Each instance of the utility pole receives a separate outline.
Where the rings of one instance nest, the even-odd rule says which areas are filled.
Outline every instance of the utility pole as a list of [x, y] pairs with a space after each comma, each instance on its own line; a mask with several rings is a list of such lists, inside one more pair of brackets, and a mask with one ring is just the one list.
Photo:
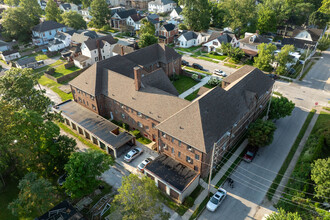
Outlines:
[[214, 154], [216, 143], [214, 143], [213, 147], [211, 160], [210, 171], [208, 185], [208, 193], [207, 195], [209, 196], [211, 182], [213, 167], [214, 158]]
[[298, 78], [298, 79], [302, 76], [304, 69], [306, 61], [307, 62], [309, 54], [310, 47], [313, 45], [310, 44], [304, 44], [308, 46], [308, 47], [305, 59], [303, 65], [301, 72]]
[[268, 117], [270, 109], [271, 101], [273, 95], [274, 85], [273, 85], [270, 97], [267, 110], [266, 117], [265, 115], [265, 120], [269, 120], [268, 119], [269, 115]]

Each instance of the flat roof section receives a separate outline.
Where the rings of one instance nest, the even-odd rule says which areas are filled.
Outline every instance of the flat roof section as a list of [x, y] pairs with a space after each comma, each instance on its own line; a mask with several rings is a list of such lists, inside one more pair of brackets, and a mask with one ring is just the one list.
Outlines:
[[181, 192], [183, 192], [187, 187], [198, 175], [195, 171], [178, 162], [171, 158], [166, 155], [162, 154], [146, 166], [146, 171], [154, 174], [158, 177], [163, 181], [166, 182]]
[[55, 106], [55, 111], [62, 111], [62, 114], [78, 124], [81, 127], [92, 133], [100, 139], [107, 143], [104, 143], [110, 145], [114, 148], [118, 148], [122, 146], [134, 138], [132, 135], [126, 132], [123, 132], [118, 135], [113, 134], [112, 131], [118, 128], [118, 126], [109, 121], [95, 113], [89, 110], [75, 102], [71, 100], [62, 103]]

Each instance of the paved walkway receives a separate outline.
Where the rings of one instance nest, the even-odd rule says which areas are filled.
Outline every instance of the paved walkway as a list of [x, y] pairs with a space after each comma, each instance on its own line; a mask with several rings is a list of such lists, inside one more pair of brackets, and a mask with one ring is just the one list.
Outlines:
[[201, 87], [205, 85], [211, 78], [211, 76], [207, 76], [203, 78], [200, 83], [197, 84], [191, 88], [179, 95], [179, 97], [183, 99], [192, 93], [197, 90]]
[[292, 172], [294, 169], [303, 149], [308, 138], [316, 122], [319, 115], [319, 109], [314, 115], [297, 149], [280, 183], [273, 197], [272, 202], [274, 202], [274, 204], [278, 204], [277, 203], [282, 196], [282, 194], [289, 180], [290, 179], [286, 177], [290, 177]]
[[[214, 187], [222, 177], [227, 171], [228, 169], [232, 164], [245, 148], [246, 147], [248, 142], [247, 138], [231, 156], [228, 161], [224, 164], [220, 170], [216, 175], [211, 181], [211, 186], [210, 191], [214, 193], [218, 190]], [[208, 192], [208, 184], [202, 179], [200, 179], [200, 183], [204, 188], [204, 189], [196, 199], [193, 206], [189, 209], [187, 211], [182, 217], [183, 220], [188, 220], [197, 208], [207, 196]]]

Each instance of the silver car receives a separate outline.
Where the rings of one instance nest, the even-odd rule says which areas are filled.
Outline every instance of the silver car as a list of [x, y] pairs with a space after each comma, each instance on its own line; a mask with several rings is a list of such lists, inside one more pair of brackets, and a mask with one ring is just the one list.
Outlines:
[[133, 160], [141, 154], [143, 153], [143, 149], [138, 147], [136, 148], [135, 148], [131, 150], [124, 156], [124, 160], [127, 162], [131, 162]]
[[225, 189], [221, 188], [219, 188], [217, 192], [213, 195], [207, 204], [206, 208], [210, 211], [213, 212], [215, 211], [225, 198], [227, 194], [227, 191]]

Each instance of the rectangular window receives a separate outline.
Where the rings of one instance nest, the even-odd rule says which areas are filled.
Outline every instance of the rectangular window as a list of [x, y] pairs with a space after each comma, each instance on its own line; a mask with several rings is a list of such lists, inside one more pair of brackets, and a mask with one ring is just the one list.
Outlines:
[[174, 148], [173, 149], [172, 147], [171, 152], [174, 153]]
[[140, 128], [144, 128], [143, 127], [142, 123], [138, 122], [137, 123]]
[[181, 155], [181, 152], [178, 152], [178, 156], [180, 159]]
[[171, 141], [173, 144], [174, 142], [174, 138], [172, 136]]
[[95, 57], [95, 61], [98, 61], [98, 57]]
[[162, 131], [162, 135], [165, 139], [166, 135], [164, 132], [163, 133]]
[[121, 104], [122, 105], [120, 105], [122, 109], [125, 107]]
[[142, 114], [139, 112], [137, 112], [137, 115], [140, 117], [142, 117]]
[[149, 126], [145, 126], [146, 130], [149, 131]]
[[198, 160], [199, 160], [199, 155], [197, 154], [195, 154], [195, 159]]
[[193, 160], [188, 156], [186, 156], [186, 160], [187, 162], [192, 164], [193, 162]]
[[152, 124], [152, 128], [155, 128], [155, 124], [153, 122]]
[[121, 114], [122, 118], [125, 119], [125, 114]]
[[194, 170], [197, 171], [198, 171], [198, 167], [196, 166], [194, 166]]
[[94, 96], [90, 95], [91, 100], [94, 100]]
[[178, 144], [180, 147], [181, 145], [181, 141], [179, 139]]
[[192, 151], [190, 152], [194, 152], [193, 148], [191, 146], [187, 145], [187, 150]]
[[96, 109], [95, 105], [92, 104], [92, 105], [93, 110], [97, 110]]
[[78, 96], [79, 102], [82, 102], [81, 98], [79, 97]]

